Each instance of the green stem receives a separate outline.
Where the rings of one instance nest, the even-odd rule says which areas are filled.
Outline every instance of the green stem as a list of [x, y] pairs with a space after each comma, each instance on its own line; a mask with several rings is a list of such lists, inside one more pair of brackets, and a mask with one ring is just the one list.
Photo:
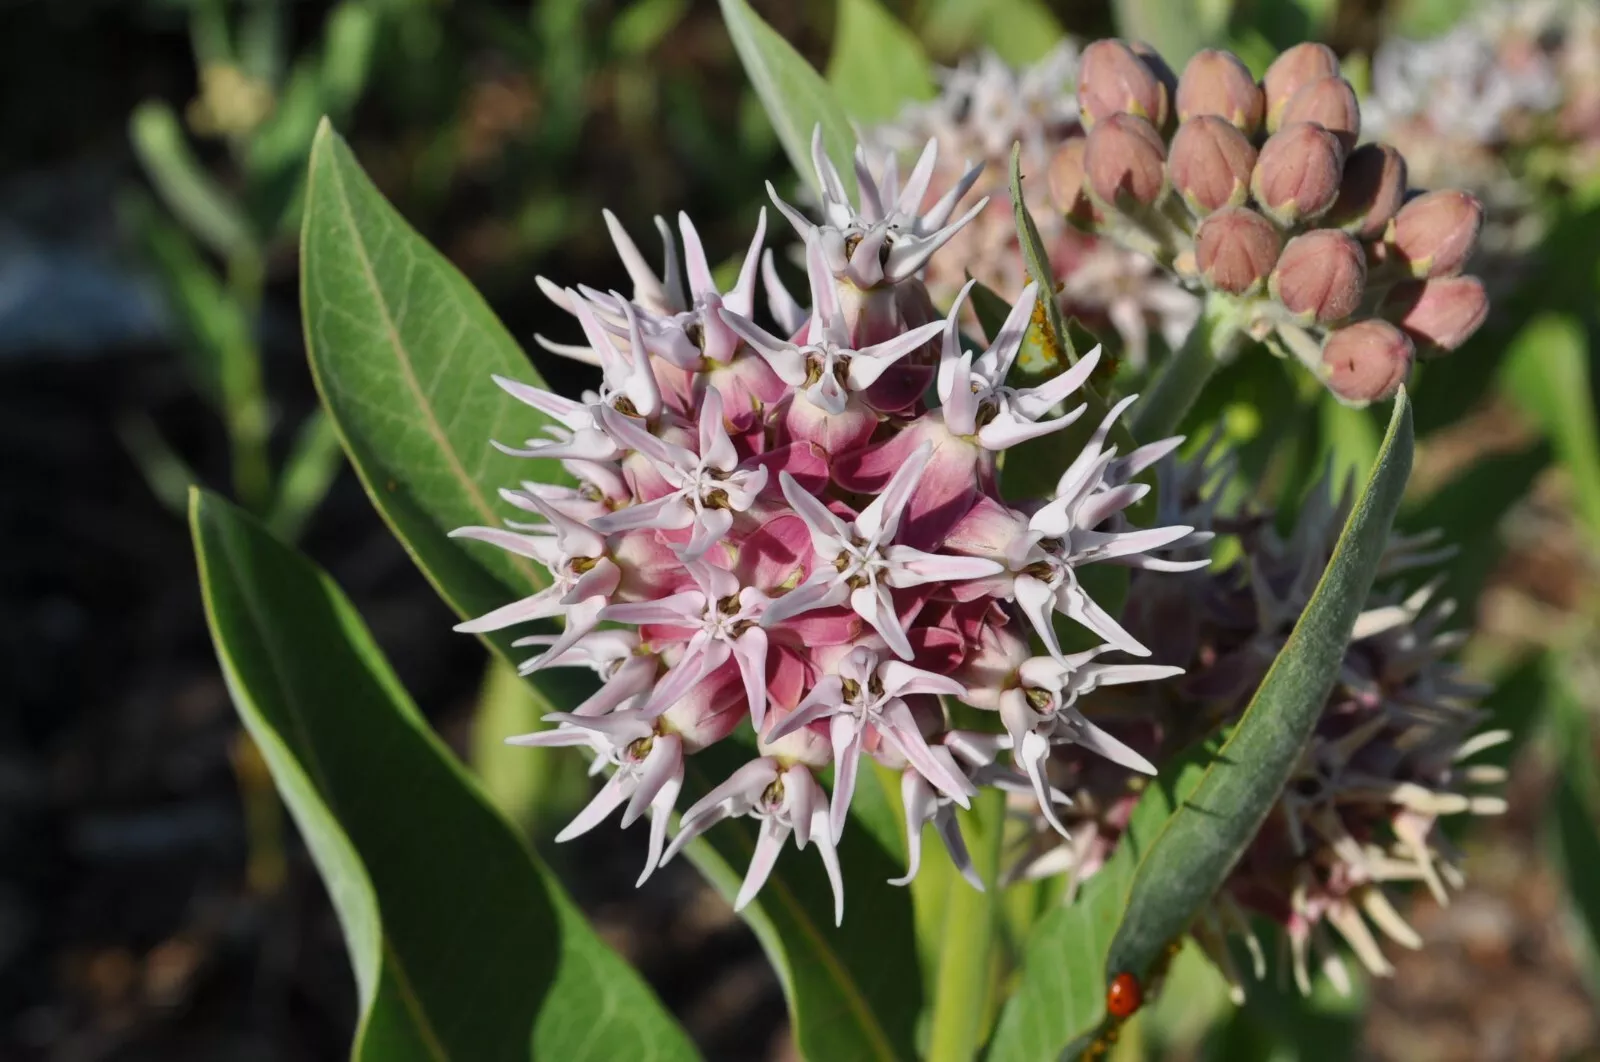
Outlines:
[[965, 816], [965, 834], [973, 846], [972, 853], [979, 875], [984, 879], [987, 891], [981, 893], [962, 880], [953, 879], [945, 901], [943, 926], [927, 1062], [968, 1062], [977, 1057], [983, 1038], [990, 994], [994, 989], [993, 954], [1000, 894], [999, 876], [1004, 824], [1004, 793], [990, 789], [974, 800], [973, 814]]
[[1130, 426], [1131, 433], [1138, 442], [1147, 443], [1172, 435], [1212, 374], [1240, 342], [1242, 337], [1233, 308], [1215, 299], [1208, 299], [1204, 311], [1182, 345], [1156, 376], [1153, 385], [1136, 404]]
[[229, 293], [240, 309], [248, 331], [228, 344], [231, 349], [222, 351], [221, 371], [226, 423], [230, 441], [232, 476], [235, 495], [242, 506], [257, 514], [266, 514], [273, 498], [273, 481], [269, 453], [270, 419], [263, 378], [262, 356], [256, 331], [264, 278], [262, 262], [254, 251], [238, 253], [228, 262]]

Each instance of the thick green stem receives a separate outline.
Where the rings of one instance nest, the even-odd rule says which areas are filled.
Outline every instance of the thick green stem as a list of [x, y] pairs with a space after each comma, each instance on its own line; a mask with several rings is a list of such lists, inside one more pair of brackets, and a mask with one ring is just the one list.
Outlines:
[[1180, 348], [1159, 372], [1150, 388], [1135, 405], [1130, 427], [1131, 432], [1138, 443], [1147, 443], [1172, 435], [1210, 377], [1224, 359], [1232, 353], [1242, 338], [1234, 308], [1213, 298], [1207, 301], [1204, 311]]
[[969, 1062], [976, 1058], [984, 1036], [990, 994], [994, 989], [994, 952], [1000, 891], [999, 879], [1004, 823], [1004, 794], [997, 790], [987, 790], [974, 801], [973, 813], [965, 819], [979, 828], [965, 830], [976, 868], [988, 891], [980, 892], [958, 878], [951, 881], [943, 912], [943, 926], [927, 1062]]

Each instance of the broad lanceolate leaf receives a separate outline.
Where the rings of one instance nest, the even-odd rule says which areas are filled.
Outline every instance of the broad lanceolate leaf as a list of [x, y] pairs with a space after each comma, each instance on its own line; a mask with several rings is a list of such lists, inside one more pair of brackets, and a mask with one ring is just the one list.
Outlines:
[[491, 438], [515, 445], [540, 433], [546, 420], [523, 404], [510, 400], [491, 380], [492, 373], [543, 384], [518, 347], [469, 282], [400, 218], [370, 183], [344, 142], [324, 122], [312, 147], [302, 239], [302, 299], [308, 353], [315, 381], [353, 463], [376, 506], [447, 601], [461, 612], [485, 611], [508, 600], [510, 588], [548, 579], [537, 564], [502, 551], [476, 550], [446, 535], [462, 525], [497, 523], [494, 488], [556, 472], [556, 462], [532, 462], [504, 455], [490, 445]]
[[1372, 473], [1359, 496], [1315, 592], [1248, 707], [1195, 789], [1168, 821], [1139, 862], [1128, 897], [1128, 908], [1108, 958], [1107, 971], [1146, 976], [1163, 952], [1213, 896], [1275, 802], [1304, 749], [1332, 687], [1354, 623], [1367, 598], [1411, 465], [1413, 443], [1409, 401], [1404, 389], [1397, 396], [1391, 420]]
[[838, 168], [848, 191], [854, 193], [855, 181], [852, 161], [856, 140], [845, 111], [828, 83], [787, 41], [753, 11], [745, 0], [719, 0], [725, 24], [752, 84], [797, 173], [819, 196], [821, 192], [811, 162], [810, 146], [814, 128], [821, 123], [826, 151]]
[[492, 1062], [529, 1059], [686, 1060], [696, 1056], [687, 1038], [629, 966], [601, 942], [568, 898], [427, 727], [347, 599], [324, 574], [232, 505], [197, 491], [192, 498], [191, 519], [208, 619], [233, 700], [318, 864], [346, 936], [362, 1006], [352, 1057], [373, 1062]]
[[878, 122], [896, 117], [907, 103], [930, 98], [935, 92], [928, 58], [916, 36], [876, 0], [841, 0], [827, 78], [846, 113], [863, 122]]
[[[325, 126], [312, 152], [303, 252], [303, 293], [311, 358], [325, 402], [373, 502], [441, 595], [461, 615], [482, 613], [532, 591], [545, 574], [530, 564], [509, 564], [499, 550], [446, 538], [448, 530], [468, 523], [498, 524], [500, 512], [490, 502], [498, 488], [538, 474], [542, 463], [501, 456], [487, 445], [490, 437], [517, 442], [537, 432], [540, 420], [490, 382], [490, 372], [538, 383], [538, 377], [467, 281], [405, 224], [361, 172], [346, 146]], [[810, 852], [785, 854], [759, 898], [744, 911], [785, 985], [801, 1050], [810, 1058], [910, 1059], [922, 987], [905, 963], [915, 948], [909, 896], [886, 882], [903, 871], [900, 852], [889, 852], [868, 830], [847, 830], [839, 854], [851, 872], [845, 928], [834, 928], [830, 891], [820, 863]], [[722, 823], [687, 852], [724, 896], [735, 895], [756, 842], [752, 821]], [[681, 808], [722, 781], [752, 753], [728, 742], [689, 759]], [[580, 700], [570, 668], [541, 673], [537, 691], [554, 711]], [[514, 634], [486, 639], [504, 657]]]

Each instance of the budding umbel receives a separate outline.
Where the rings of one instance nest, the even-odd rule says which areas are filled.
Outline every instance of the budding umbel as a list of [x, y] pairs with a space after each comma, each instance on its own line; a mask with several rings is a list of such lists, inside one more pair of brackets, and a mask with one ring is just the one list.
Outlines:
[[1213, 115], [1199, 115], [1183, 121], [1171, 143], [1168, 166], [1172, 186], [1196, 215], [1202, 217], [1224, 207], [1243, 205], [1249, 194], [1249, 184], [1258, 153], [1242, 132], [1223, 118]]
[[1269, 283], [1270, 293], [1303, 323], [1329, 324], [1349, 318], [1360, 305], [1367, 278], [1364, 251], [1350, 235], [1335, 229], [1318, 229], [1293, 237], [1283, 249]]
[[1361, 405], [1390, 397], [1407, 378], [1415, 350], [1410, 339], [1394, 325], [1380, 319], [1366, 319], [1333, 331], [1324, 344], [1322, 358], [1325, 381], [1335, 395], [1351, 404]]
[[1396, 215], [1387, 241], [1394, 251], [1397, 259], [1417, 278], [1452, 277], [1464, 268], [1474, 248], [1483, 220], [1483, 207], [1476, 198], [1460, 190], [1441, 190], [1424, 194], [1407, 203]]

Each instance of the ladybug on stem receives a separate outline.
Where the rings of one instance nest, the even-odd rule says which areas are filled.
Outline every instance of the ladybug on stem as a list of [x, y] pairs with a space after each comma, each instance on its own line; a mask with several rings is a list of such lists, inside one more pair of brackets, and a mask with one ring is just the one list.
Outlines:
[[1121, 972], [1114, 977], [1107, 991], [1106, 1008], [1110, 1015], [1119, 1020], [1125, 1020], [1134, 1014], [1143, 1003], [1143, 993], [1139, 981], [1131, 972]]

